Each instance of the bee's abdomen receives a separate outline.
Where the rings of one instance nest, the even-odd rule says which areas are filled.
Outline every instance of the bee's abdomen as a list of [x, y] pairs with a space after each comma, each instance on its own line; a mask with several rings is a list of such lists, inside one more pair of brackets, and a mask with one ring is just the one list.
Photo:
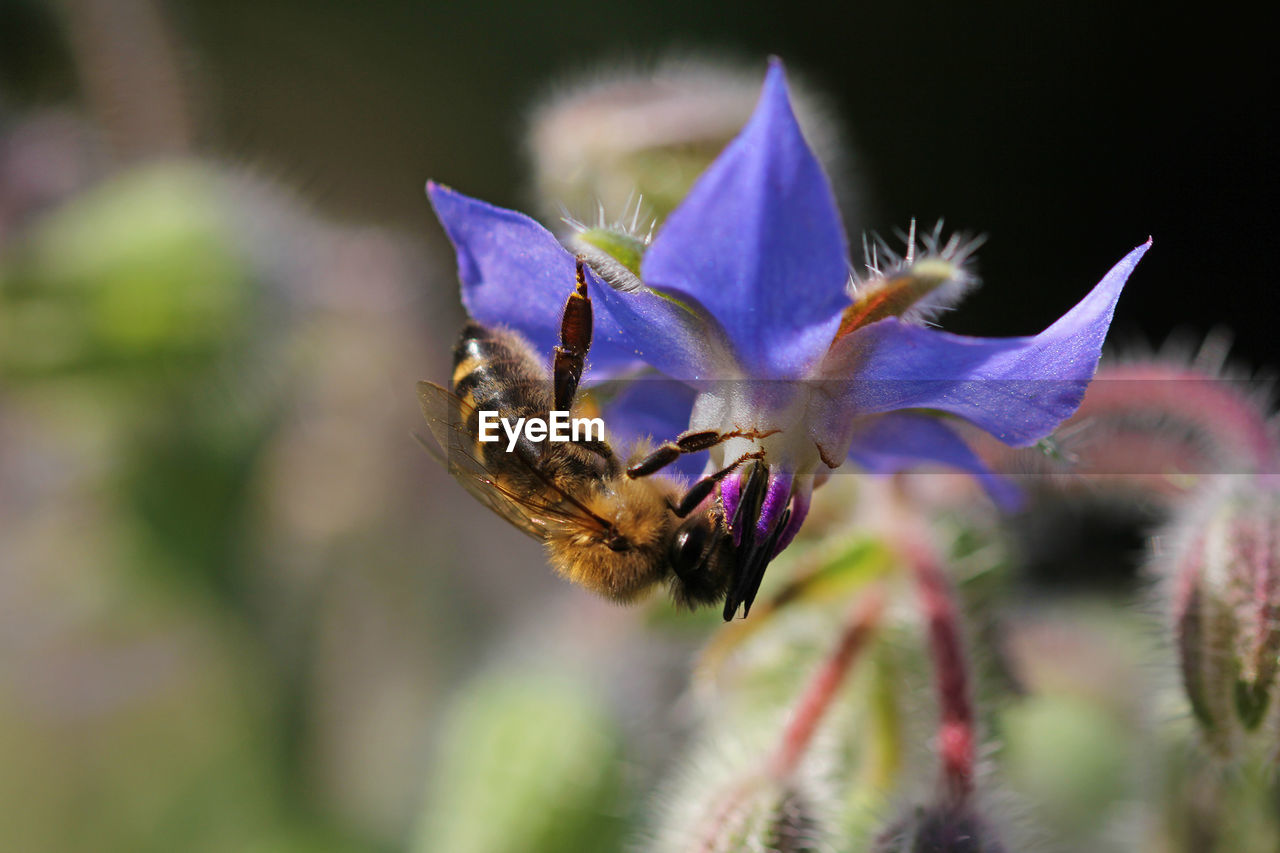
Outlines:
[[[454, 348], [452, 385], [454, 394], [461, 399], [467, 432], [477, 438], [473, 453], [493, 470], [520, 469], [506, 449], [508, 439], [489, 443], [478, 441], [480, 411], [496, 411], [500, 417], [512, 420], [533, 417], [545, 418], [552, 404], [550, 377], [524, 340], [509, 331], [490, 329], [469, 321]], [[522, 438], [515, 451], [529, 465], [541, 456], [540, 448]]]
[[546, 371], [522, 340], [508, 332], [488, 329], [472, 322], [466, 325], [454, 350], [452, 383], [454, 393], [476, 409], [496, 410], [509, 417], [545, 416], [551, 405], [551, 381]]
[[[570, 442], [552, 442], [549, 437], [535, 441], [521, 430], [520, 420], [547, 419], [554, 403], [550, 369], [521, 336], [504, 329], [490, 329], [468, 321], [454, 349], [453, 392], [460, 400], [466, 432], [472, 441], [471, 454], [491, 474], [499, 478], [508, 492], [523, 495], [539, 495], [539, 500], [551, 508], [565, 501], [567, 496], [596, 488], [606, 465], [598, 450]], [[491, 419], [488, 440], [481, 441], [480, 412], [496, 412], [502, 424], [495, 437]]]

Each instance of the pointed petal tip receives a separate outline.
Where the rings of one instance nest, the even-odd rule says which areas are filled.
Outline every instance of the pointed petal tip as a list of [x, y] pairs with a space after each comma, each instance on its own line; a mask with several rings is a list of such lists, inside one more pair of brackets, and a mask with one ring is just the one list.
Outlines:
[[755, 112], [759, 113], [766, 108], [778, 109], [785, 106], [788, 112], [793, 113], [785, 66], [780, 58], [773, 56], [770, 58], [758, 105]]
[[453, 236], [456, 228], [473, 228], [477, 222], [501, 222], [508, 227], [527, 228], [530, 233], [526, 236], [532, 239], [556, 241], [553, 235], [534, 219], [518, 211], [502, 207], [464, 193], [444, 184], [429, 179], [426, 186], [426, 193], [439, 219]]
[[447, 185], [438, 182], [429, 178], [426, 183], [425, 190], [429, 202], [439, 218], [442, 212], [441, 208], [451, 204], [473, 202], [477, 201]]
[[[1122, 291], [1140, 260], [1154, 243], [1149, 239], [1145, 242], [1134, 248], [1114, 265], [1082, 300], [1058, 320], [1050, 329], [1066, 329], [1091, 324], [1100, 324], [1099, 333], [1104, 336], [1111, 319], [1112, 313]], [[1101, 336], [1096, 343], [1101, 346]]]
[[1126, 268], [1131, 272], [1138, 262], [1152, 246], [1154, 241], [1152, 237], [1148, 236], [1146, 240], [1128, 252], [1116, 265], [1116, 267]]
[[464, 193], [451, 186], [428, 178], [425, 188], [426, 196], [439, 215], [443, 213], [442, 207], [450, 207], [462, 212], [479, 212], [484, 211], [502, 214], [508, 214], [528, 220], [526, 215], [514, 210], [509, 210]]
[[782, 61], [771, 58], [759, 98], [746, 125], [694, 185], [682, 203], [670, 215], [642, 260], [641, 276], [649, 286], [668, 293], [682, 292], [696, 297], [727, 332], [748, 374], [774, 378], [800, 375], [826, 350], [847, 300], [848, 254], [845, 234], [831, 185], [804, 135], [793, 108]]
[[1153, 244], [1153, 239], [1149, 237], [1146, 241], [1128, 252], [1104, 277], [1094, 289], [1113, 291], [1116, 297], [1127, 282], [1139, 262]]

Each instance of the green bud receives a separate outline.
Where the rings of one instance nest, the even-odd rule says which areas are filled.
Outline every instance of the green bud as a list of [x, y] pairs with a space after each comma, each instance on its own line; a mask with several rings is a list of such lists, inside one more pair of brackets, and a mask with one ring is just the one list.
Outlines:
[[427, 803], [413, 849], [422, 853], [511, 853], [561, 853], [576, 850], [606, 850], [615, 845], [623, 826], [618, 814], [620, 747], [617, 732], [589, 686], [553, 673], [495, 674], [470, 685], [461, 694], [440, 729], [441, 752], [432, 772]]
[[577, 240], [586, 247], [595, 249], [624, 267], [627, 271], [638, 278], [640, 274], [640, 266], [646, 242], [627, 233], [605, 228], [590, 228], [578, 233]]
[[585, 257], [590, 266], [613, 288], [623, 291], [635, 291], [643, 288], [640, 276], [641, 263], [648, 239], [642, 239], [620, 228], [601, 227], [583, 228], [573, 233], [568, 241], [571, 249]]
[[172, 359], [205, 355], [226, 345], [244, 327], [252, 294], [247, 266], [234, 247], [230, 211], [221, 196], [215, 174], [187, 164], [165, 164], [128, 171], [67, 203], [35, 226], [29, 238], [15, 247], [11, 262], [0, 268], [0, 371], [13, 376], [155, 362], [170, 365]]

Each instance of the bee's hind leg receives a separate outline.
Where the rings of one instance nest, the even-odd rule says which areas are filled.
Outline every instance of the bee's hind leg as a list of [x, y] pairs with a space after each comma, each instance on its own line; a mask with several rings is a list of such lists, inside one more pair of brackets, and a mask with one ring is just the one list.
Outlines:
[[583, 256], [578, 256], [576, 260], [576, 285], [566, 302], [562, 317], [560, 332], [561, 341], [554, 351], [553, 373], [554, 405], [556, 411], [570, 411], [583, 371], [592, 336], [592, 307], [587, 288]]

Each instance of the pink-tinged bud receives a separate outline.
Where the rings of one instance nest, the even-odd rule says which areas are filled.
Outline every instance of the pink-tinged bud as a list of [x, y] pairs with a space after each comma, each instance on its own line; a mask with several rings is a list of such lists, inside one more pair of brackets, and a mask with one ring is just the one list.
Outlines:
[[1280, 431], [1271, 419], [1268, 383], [1243, 377], [1215, 363], [1220, 354], [1211, 339], [1192, 365], [1174, 357], [1148, 358], [1101, 365], [1076, 414], [1059, 428], [1051, 441], [1042, 444], [1043, 456], [1000, 448], [996, 442], [977, 437], [982, 454], [997, 470], [1024, 475], [1049, 476], [1057, 489], [1084, 490], [1088, 495], [1138, 497], [1165, 507], [1174, 506], [1218, 475], [1275, 474], [1280, 463]]
[[873, 849], [874, 853], [1002, 853], [1005, 849], [988, 823], [967, 806], [941, 806], [916, 808], [911, 814], [897, 822], [876, 839]]
[[1209, 744], [1223, 757], [1236, 757], [1247, 736], [1262, 729], [1267, 718], [1279, 720], [1280, 664], [1280, 480], [1273, 476], [1233, 477], [1175, 520], [1169, 535], [1174, 631], [1183, 682], [1194, 714]]

